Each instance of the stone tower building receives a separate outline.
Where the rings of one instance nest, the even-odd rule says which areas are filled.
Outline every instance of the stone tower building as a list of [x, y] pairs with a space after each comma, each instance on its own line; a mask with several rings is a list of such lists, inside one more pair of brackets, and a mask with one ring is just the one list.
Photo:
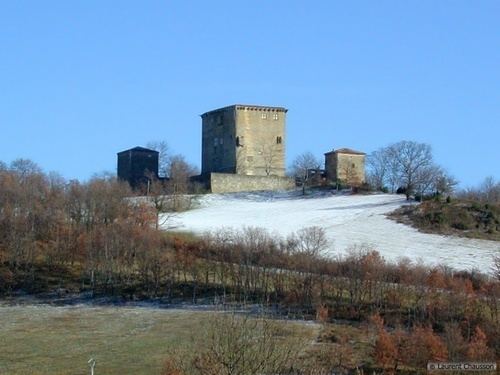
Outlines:
[[139, 188], [141, 185], [145, 185], [153, 178], [158, 178], [158, 172], [159, 154], [157, 151], [141, 147], [136, 147], [117, 153], [117, 177], [121, 180], [127, 181], [133, 189]]
[[365, 182], [365, 153], [346, 148], [340, 148], [342, 149], [333, 150], [325, 154], [325, 172], [327, 180], [331, 182], [340, 183], [351, 186], [359, 186]]
[[285, 143], [286, 139], [285, 126], [287, 109], [280, 107], [249, 105], [233, 105], [207, 112], [201, 115], [202, 119], [202, 175], [207, 176], [211, 173], [228, 173], [251, 176], [285, 176]]

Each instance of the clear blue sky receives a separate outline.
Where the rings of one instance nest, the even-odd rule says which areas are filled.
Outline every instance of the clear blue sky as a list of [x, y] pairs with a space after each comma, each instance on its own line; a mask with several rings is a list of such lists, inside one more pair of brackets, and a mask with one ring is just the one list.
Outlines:
[[421, 1], [310, 1], [296, 0], [226, 1], [3, 1], [0, 5], [0, 160], [7, 162], [19, 157], [30, 158], [47, 170], [60, 172], [64, 177], [85, 180], [96, 172], [116, 169], [116, 152], [154, 140], [166, 140], [174, 152], [183, 153], [190, 162], [201, 165], [201, 112], [236, 103], [284, 106], [288, 108], [287, 163], [298, 154], [309, 150], [319, 156], [333, 148], [348, 147], [370, 152], [389, 143], [407, 139], [431, 144], [437, 161], [445, 167], [466, 186], [476, 184], [488, 174], [500, 179], [500, 1]]

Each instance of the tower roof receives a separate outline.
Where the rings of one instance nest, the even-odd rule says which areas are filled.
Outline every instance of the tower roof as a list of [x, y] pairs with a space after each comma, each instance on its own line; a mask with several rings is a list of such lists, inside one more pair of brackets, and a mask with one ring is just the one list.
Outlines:
[[202, 117], [209, 114], [227, 110], [230, 109], [242, 110], [259, 111], [282, 112], [286, 113], [289, 110], [284, 107], [274, 106], [253, 105], [251, 104], [234, 104], [229, 106], [223, 107], [206, 112], [201, 115], [201, 117]]
[[142, 147], [138, 146], [136, 146], [136, 147], [119, 152], [117, 153], [119, 154], [128, 152], [133, 151], [147, 152], [151, 152], [158, 153], [158, 151]]
[[366, 153], [359, 151], [354, 150], [349, 148], [341, 148], [339, 149], [330, 151], [324, 154], [326, 155], [334, 153], [348, 154], [359, 155], [366, 155]]

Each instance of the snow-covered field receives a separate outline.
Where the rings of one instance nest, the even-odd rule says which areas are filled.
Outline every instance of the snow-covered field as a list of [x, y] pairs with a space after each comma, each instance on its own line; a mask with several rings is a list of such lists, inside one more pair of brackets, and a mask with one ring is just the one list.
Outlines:
[[302, 228], [312, 226], [319, 226], [325, 229], [330, 243], [329, 252], [333, 255], [345, 253], [352, 246], [366, 244], [379, 251], [387, 260], [394, 261], [401, 257], [407, 257], [414, 261], [422, 261], [429, 265], [444, 264], [457, 269], [470, 269], [475, 268], [486, 273], [490, 273], [494, 254], [500, 254], [500, 243], [494, 241], [478, 240], [422, 233], [411, 227], [389, 219], [384, 215], [407, 203], [403, 196], [383, 194], [373, 195], [338, 195], [327, 194], [303, 197], [296, 193], [249, 193], [245, 194], [207, 195], [201, 197], [198, 208], [183, 213], [168, 221], [166, 225], [171, 228], [199, 233], [225, 228], [262, 227], [271, 232], [285, 236]]

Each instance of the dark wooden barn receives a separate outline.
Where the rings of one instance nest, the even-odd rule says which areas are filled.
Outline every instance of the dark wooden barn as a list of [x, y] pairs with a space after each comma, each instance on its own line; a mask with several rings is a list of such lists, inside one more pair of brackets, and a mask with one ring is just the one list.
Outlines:
[[159, 152], [149, 149], [141, 147], [135, 147], [118, 153], [117, 154], [117, 174], [118, 178], [128, 182], [133, 189], [136, 189], [147, 185], [152, 178], [158, 178]]

